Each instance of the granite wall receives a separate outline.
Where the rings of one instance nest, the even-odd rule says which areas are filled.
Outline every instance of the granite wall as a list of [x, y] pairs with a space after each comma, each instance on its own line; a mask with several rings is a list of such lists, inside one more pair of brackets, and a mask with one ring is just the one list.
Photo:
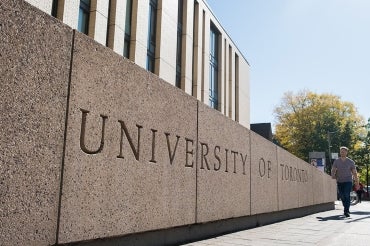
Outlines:
[[275, 212], [333, 202], [336, 198], [335, 182], [327, 175], [207, 106], [86, 36], [71, 29], [60, 22], [20, 0], [3, 0], [0, 4], [0, 72], [1, 76], [0, 99], [1, 107], [0, 150], [0, 245], [48, 245], [75, 242], [112, 237], [254, 215]]

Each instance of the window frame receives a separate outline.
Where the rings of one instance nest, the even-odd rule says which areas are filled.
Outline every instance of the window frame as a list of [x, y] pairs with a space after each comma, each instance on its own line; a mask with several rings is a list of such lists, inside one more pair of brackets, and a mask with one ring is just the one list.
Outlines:
[[149, 3], [149, 8], [148, 29], [148, 33], [147, 54], [147, 62], [146, 69], [154, 73], [155, 71], [155, 58], [156, 40], [157, 18], [158, 0], [150, 0]]
[[78, 21], [78, 25], [77, 30], [88, 35], [89, 33], [89, 27], [90, 15], [91, 1], [89, 0], [80, 0], [79, 11]]
[[178, 0], [178, 13], [177, 32], [177, 41], [176, 60], [176, 81], [175, 83], [176, 87], [181, 88], [182, 67], [182, 47], [183, 23], [183, 19], [184, 1], [182, 0]]
[[213, 23], [211, 23], [210, 28], [210, 45], [209, 54], [210, 58], [209, 63], [209, 106], [215, 109], [219, 110], [219, 60], [220, 54], [219, 50], [220, 44], [220, 33], [216, 27]]
[[126, 5], [125, 27], [124, 36], [124, 43], [123, 56], [126, 56], [124, 57], [129, 58], [130, 57], [131, 37], [132, 16], [133, 4], [133, 0], [127, 0]]

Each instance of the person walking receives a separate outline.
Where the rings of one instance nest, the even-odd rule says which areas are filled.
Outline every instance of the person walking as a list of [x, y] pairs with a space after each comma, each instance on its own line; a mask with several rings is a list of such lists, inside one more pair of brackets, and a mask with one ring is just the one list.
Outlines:
[[356, 168], [354, 161], [347, 157], [348, 153], [348, 148], [343, 145], [340, 149], [340, 158], [336, 159], [333, 164], [331, 172], [331, 177], [337, 180], [337, 184], [339, 195], [341, 199], [344, 209], [344, 213], [345, 217], [349, 217], [350, 199], [350, 191], [351, 193], [353, 183], [352, 182], [354, 178], [355, 182], [355, 189], [358, 189], [359, 185], [359, 181]]
[[359, 199], [359, 203], [363, 202], [362, 201], [362, 195], [364, 191], [364, 187], [362, 183], [359, 183], [359, 187], [356, 191], [357, 194]]

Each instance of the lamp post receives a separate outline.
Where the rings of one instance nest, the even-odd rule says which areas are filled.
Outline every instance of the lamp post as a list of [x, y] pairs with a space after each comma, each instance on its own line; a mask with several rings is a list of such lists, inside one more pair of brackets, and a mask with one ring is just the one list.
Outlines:
[[367, 194], [367, 198], [369, 198], [369, 177], [368, 176], [369, 172], [368, 167], [369, 167], [369, 163], [367, 163], [366, 166], [366, 180], [367, 184], [366, 189], [367, 193], [365, 194]]
[[332, 159], [331, 154], [331, 138], [330, 134], [332, 134], [336, 132], [337, 131], [329, 131], [327, 132], [328, 136], [327, 135], [328, 143], [328, 149], [329, 161], [328, 165], [329, 163], [328, 168], [329, 166], [328, 170], [329, 175], [330, 174], [332, 166], [331, 159]]
[[366, 192], [367, 190], [366, 195], [368, 199], [369, 197], [369, 166], [370, 158], [370, 154], [369, 152], [368, 157], [369, 157], [367, 161], [366, 162]]

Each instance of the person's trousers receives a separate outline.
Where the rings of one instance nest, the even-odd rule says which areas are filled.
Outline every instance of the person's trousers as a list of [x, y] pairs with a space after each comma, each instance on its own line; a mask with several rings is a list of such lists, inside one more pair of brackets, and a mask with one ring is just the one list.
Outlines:
[[364, 193], [360, 190], [357, 190], [356, 192], [358, 196], [360, 204], [362, 201], [362, 193]]
[[352, 189], [352, 182], [338, 182], [337, 185], [339, 194], [344, 208], [344, 213], [349, 213], [350, 201], [350, 193]]

